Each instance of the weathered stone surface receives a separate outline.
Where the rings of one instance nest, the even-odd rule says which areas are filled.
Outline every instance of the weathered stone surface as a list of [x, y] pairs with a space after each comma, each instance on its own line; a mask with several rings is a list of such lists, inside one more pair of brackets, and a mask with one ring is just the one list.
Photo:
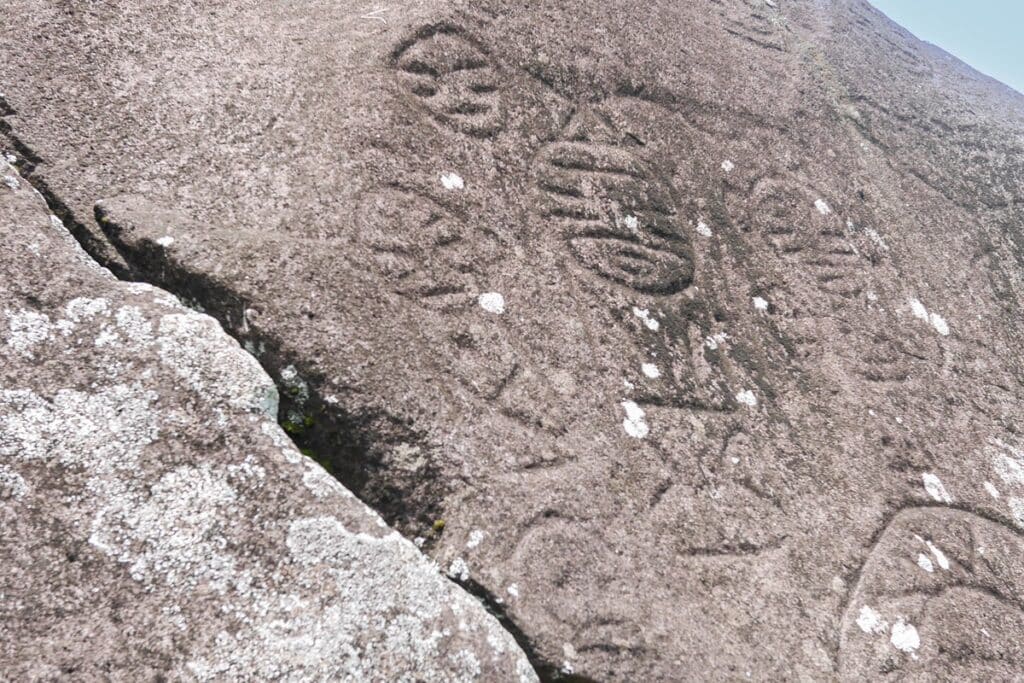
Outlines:
[[328, 2], [97, 4], [73, 11], [17, 0], [7, 5], [26, 25], [25, 37], [6, 36], [8, 127], [40, 180], [65, 204], [87, 246], [125, 270], [199, 302], [257, 354], [284, 387], [284, 418], [294, 436], [376, 509], [424, 545], [458, 579], [502, 606], [546, 668], [595, 679], [951, 677], [1010, 678], [1020, 670], [1024, 458], [1020, 457], [1024, 99], [911, 38], [860, 0], [707, 0], [699, 2], [414, 2], [378, 10]]
[[262, 368], [210, 318], [182, 307], [175, 298], [149, 285], [121, 283], [86, 256], [32, 188], [3, 162], [0, 195], [0, 545], [0, 679], [13, 680], [537, 680], [527, 659], [496, 619], [315, 463], [301, 455], [276, 423], [277, 390]]

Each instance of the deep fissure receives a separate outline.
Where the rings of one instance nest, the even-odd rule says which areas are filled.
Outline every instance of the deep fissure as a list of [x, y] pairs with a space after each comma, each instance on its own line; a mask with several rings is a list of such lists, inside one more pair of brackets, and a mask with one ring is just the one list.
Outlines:
[[[38, 191], [53, 214], [57, 216], [89, 257], [121, 280], [143, 282], [164, 289], [217, 320], [221, 327], [258, 361], [278, 388], [280, 399], [278, 421], [301, 452], [315, 460], [394, 528], [409, 537], [426, 528], [428, 546], [443, 532], [444, 522], [436, 500], [410, 506], [407, 496], [380, 474], [384, 446], [393, 439], [375, 440], [374, 422], [391, 422], [393, 429], [415, 443], [418, 437], [413, 427], [385, 414], [352, 414], [326, 401], [320, 389], [326, 379], [301, 359], [289, 358], [271, 335], [240, 333], [241, 323], [245, 323], [246, 302], [239, 295], [202, 274], [169, 267], [154, 244], [148, 249], [128, 251], [110, 234], [117, 226], [103, 227], [107, 219], [97, 207], [95, 220], [118, 254], [129, 264], [129, 271], [103, 258], [94, 236], [53, 188], [35, 172], [46, 161], [21, 140], [4, 117], [15, 111], [0, 97], [0, 133], [19, 158], [13, 163], [22, 177]], [[459, 579], [441, 574], [478, 600], [519, 645], [541, 682], [592, 683], [593, 679], [563, 671], [558, 665], [544, 658], [524, 631], [513, 621], [501, 600], [476, 581]], [[310, 389], [308, 397], [300, 401], [291, 384], [282, 380], [282, 371], [291, 367]], [[236, 321], [231, 311], [241, 312]]]

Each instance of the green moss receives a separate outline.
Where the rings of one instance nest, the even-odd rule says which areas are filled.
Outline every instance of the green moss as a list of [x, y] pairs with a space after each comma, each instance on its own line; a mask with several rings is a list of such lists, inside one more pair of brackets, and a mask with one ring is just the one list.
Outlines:
[[443, 532], [447, 522], [443, 519], [438, 519], [433, 523], [432, 528], [433, 532], [439, 535]]
[[281, 424], [282, 428], [289, 434], [295, 436], [302, 434], [305, 430], [304, 426], [289, 419], [285, 419]]
[[282, 428], [289, 434], [293, 436], [300, 436], [310, 429], [315, 426], [316, 422], [312, 415], [304, 415], [300, 416], [294, 415], [290, 415], [281, 422]]

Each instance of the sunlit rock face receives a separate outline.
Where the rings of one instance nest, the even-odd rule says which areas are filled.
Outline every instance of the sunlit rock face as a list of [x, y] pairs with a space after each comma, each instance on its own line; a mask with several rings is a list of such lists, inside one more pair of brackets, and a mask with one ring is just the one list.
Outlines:
[[497, 620], [317, 464], [300, 453], [277, 424], [278, 391], [268, 375], [209, 317], [183, 307], [175, 297], [148, 284], [120, 282], [90, 259], [16, 169], [3, 162], [0, 192], [0, 522], [0, 670], [6, 680], [508, 680], [536, 681], [530, 662]]
[[12, 65], [7, 135], [35, 154], [30, 175], [60, 200], [85, 247], [117, 272], [151, 282], [199, 304], [260, 359], [281, 386], [282, 418], [294, 440], [504, 618], [544, 676], [618, 680], [958, 677], [1008, 678], [1024, 667], [1019, 647], [1024, 561], [1018, 551], [1024, 515], [1020, 332], [1024, 99], [911, 37], [861, 1], [705, 0], [698, 2], [425, 2], [363, 11], [340, 3], [190, 4], [55, 14], [23, 0], [13, 4], [38, 42]]

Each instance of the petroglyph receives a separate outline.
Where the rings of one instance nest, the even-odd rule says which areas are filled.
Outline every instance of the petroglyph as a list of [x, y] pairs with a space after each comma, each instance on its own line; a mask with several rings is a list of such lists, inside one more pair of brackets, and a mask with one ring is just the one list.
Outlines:
[[403, 88], [437, 120], [461, 132], [477, 137], [490, 137], [501, 131], [505, 124], [505, 106], [501, 89], [501, 76], [497, 67], [483, 48], [460, 27], [450, 24], [439, 24], [423, 27], [395, 50], [392, 60]]
[[611, 122], [596, 111], [586, 110], [575, 116], [563, 133], [562, 139], [544, 148], [538, 156], [535, 166], [540, 214], [560, 230], [572, 254], [583, 267], [601, 277], [646, 294], [675, 294], [690, 285], [694, 277], [692, 248], [687, 233], [679, 223], [670, 188], [652, 172], [623, 141]]
[[890, 522], [868, 556], [846, 610], [840, 640], [841, 677], [845, 680], [911, 680], [937, 672], [963, 680], [998, 680], [1019, 672], [1024, 664], [1024, 643], [1011, 635], [1024, 627], [1024, 539], [1005, 525], [967, 512], [936, 508], [905, 508]]

